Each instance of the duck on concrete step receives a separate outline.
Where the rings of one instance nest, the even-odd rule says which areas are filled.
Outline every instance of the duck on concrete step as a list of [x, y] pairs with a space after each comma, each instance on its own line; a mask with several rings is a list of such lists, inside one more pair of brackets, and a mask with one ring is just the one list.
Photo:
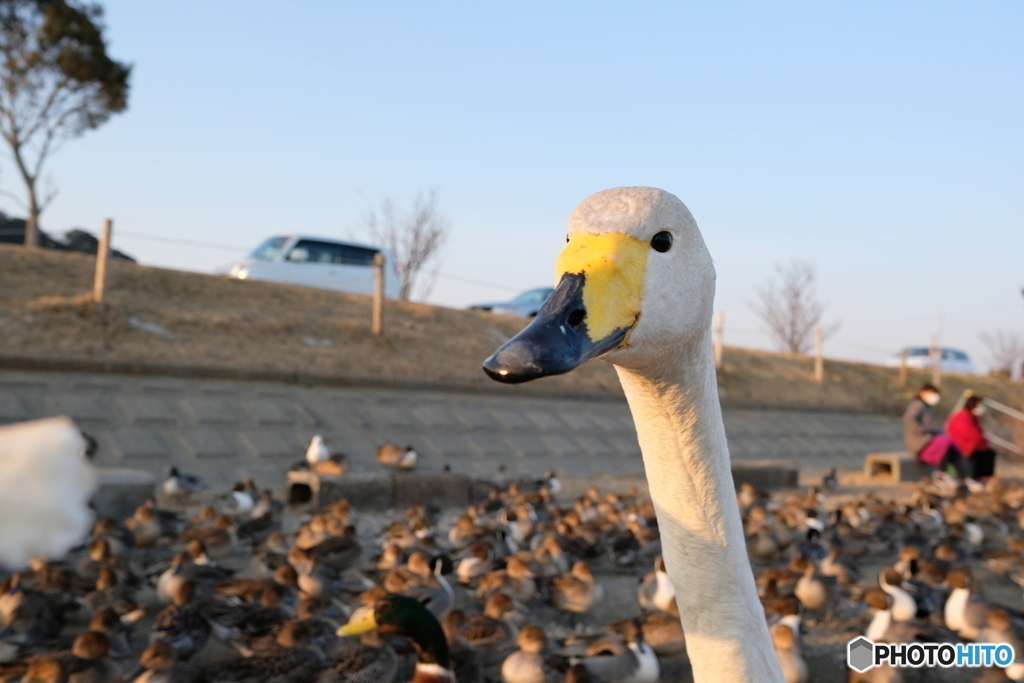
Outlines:
[[418, 459], [418, 455], [413, 446], [409, 445], [402, 447], [392, 443], [388, 443], [379, 447], [376, 456], [377, 462], [386, 467], [407, 470], [411, 470], [415, 468]]

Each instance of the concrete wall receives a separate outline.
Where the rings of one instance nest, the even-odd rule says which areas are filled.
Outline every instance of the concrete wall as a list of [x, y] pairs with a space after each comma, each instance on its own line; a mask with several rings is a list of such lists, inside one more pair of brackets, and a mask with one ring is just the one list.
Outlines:
[[[540, 475], [552, 468], [565, 477], [634, 479], [644, 473], [627, 404], [617, 400], [552, 399], [511, 395], [401, 390], [315, 387], [259, 382], [0, 370], [0, 424], [55, 415], [68, 415], [99, 442], [98, 465], [135, 468], [162, 474], [170, 463], [205, 477], [212, 486], [226, 486], [236, 479], [251, 475], [263, 486], [281, 487], [286, 469], [303, 457], [307, 442], [316, 432], [330, 437], [345, 454], [353, 471], [375, 471], [375, 448], [386, 441], [414, 444], [421, 457], [421, 470], [440, 470], [448, 464], [453, 471], [483, 478], [496, 477], [501, 466], [507, 475]], [[834, 464], [842, 469], [860, 469], [864, 453], [902, 448], [899, 420], [874, 415], [726, 408], [725, 419], [733, 460], [789, 459], [816, 477]]]

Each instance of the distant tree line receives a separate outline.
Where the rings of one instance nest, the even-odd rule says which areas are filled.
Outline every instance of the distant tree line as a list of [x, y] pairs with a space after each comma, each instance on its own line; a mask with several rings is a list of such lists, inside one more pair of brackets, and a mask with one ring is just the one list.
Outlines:
[[[66, 232], [62, 239], [57, 239], [42, 230], [38, 230], [36, 246], [51, 249], [91, 254], [96, 254], [98, 249], [98, 239], [92, 234], [82, 228], [75, 228]], [[27, 224], [26, 219], [18, 218], [9, 218], [0, 211], [0, 243], [19, 244], [24, 244]], [[115, 249], [111, 249], [111, 256], [117, 258], [135, 262], [133, 257]]]

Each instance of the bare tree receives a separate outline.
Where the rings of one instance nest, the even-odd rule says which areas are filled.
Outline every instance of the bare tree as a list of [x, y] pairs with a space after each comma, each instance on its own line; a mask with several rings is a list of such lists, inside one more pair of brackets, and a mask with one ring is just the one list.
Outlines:
[[408, 211], [401, 211], [389, 197], [381, 201], [379, 209], [369, 208], [364, 217], [364, 226], [375, 240], [394, 255], [400, 280], [400, 299], [410, 300], [415, 290], [421, 301], [428, 296], [436, 280], [439, 251], [446, 241], [450, 232], [450, 224], [438, 209], [437, 191], [433, 189], [424, 194], [417, 194]]
[[24, 244], [36, 246], [39, 216], [57, 193], [50, 191], [40, 193], [37, 186], [46, 159], [66, 140], [102, 125], [112, 115], [126, 110], [131, 67], [108, 57], [103, 31], [102, 10], [99, 5], [65, 0], [0, 0], [0, 132], [10, 149], [14, 164], [25, 186], [27, 218]]
[[986, 347], [993, 362], [993, 369], [1003, 371], [1012, 374], [1019, 363], [1024, 362], [1024, 337], [1018, 332], [997, 330], [993, 332], [984, 332], [979, 335], [981, 340]]
[[[757, 291], [757, 300], [750, 307], [767, 327], [770, 335], [780, 349], [793, 353], [808, 353], [812, 345], [813, 330], [822, 323], [825, 305], [816, 298], [816, 276], [814, 266], [804, 261], [793, 260], [786, 266], [776, 265], [776, 277], [771, 279]], [[825, 337], [831, 336], [839, 329], [837, 322], [823, 327]]]

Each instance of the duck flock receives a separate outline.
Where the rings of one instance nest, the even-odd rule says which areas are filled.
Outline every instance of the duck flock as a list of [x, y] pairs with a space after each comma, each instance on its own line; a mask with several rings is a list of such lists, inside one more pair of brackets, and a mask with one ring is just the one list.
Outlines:
[[[203, 495], [200, 480], [172, 469], [162, 488], [161, 508], [152, 498], [125, 520], [98, 519], [85, 542], [60, 561], [36, 559], [21, 571], [0, 576], [0, 681], [79, 682], [406, 681], [540, 683], [559, 681], [622, 683], [688, 680], [686, 645], [673, 586], [665, 570], [654, 507], [639, 490], [606, 494], [594, 489], [568, 500], [555, 473], [492, 491], [487, 499], [456, 512], [420, 504], [386, 518], [360, 513], [344, 499], [315, 510], [292, 510], [249, 480], [220, 495]], [[910, 500], [899, 503], [874, 495], [831, 495], [835, 473], [805, 493], [772, 497], [743, 484], [737, 497], [756, 581], [784, 677], [789, 683], [826, 679], [808, 668], [809, 653], [833, 636], [843, 642], [861, 632], [876, 642], [1007, 642], [1024, 659], [1024, 614], [986, 599], [977, 588], [980, 580], [1002, 592], [1024, 580], [1024, 485], [992, 480], [984, 491], [969, 492], [942, 478], [920, 482]], [[928, 670], [881, 668], [850, 680], [936, 680]], [[971, 670], [981, 680], [1024, 680], [1024, 666], [1014, 663], [1006, 669]], [[612, 624], [600, 621], [608, 612], [605, 602], [622, 611]], [[834, 661], [829, 676], [846, 677], [844, 665]]]

